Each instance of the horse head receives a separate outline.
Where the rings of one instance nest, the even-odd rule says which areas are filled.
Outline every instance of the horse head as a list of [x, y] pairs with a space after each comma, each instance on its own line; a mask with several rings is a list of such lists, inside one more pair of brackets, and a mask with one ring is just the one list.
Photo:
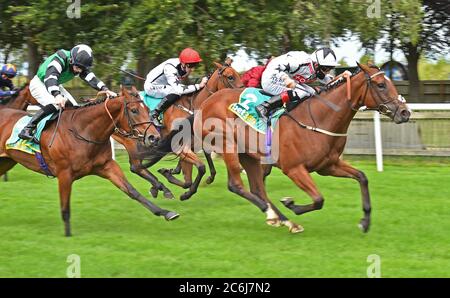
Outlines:
[[157, 144], [160, 138], [160, 134], [150, 119], [150, 112], [147, 106], [143, 102], [138, 93], [138, 90], [133, 86], [129, 89], [122, 87], [120, 93], [124, 101], [124, 112], [118, 121], [120, 126], [126, 133], [116, 130], [116, 132], [123, 136], [129, 137], [141, 140], [146, 146], [153, 146]]
[[399, 95], [395, 86], [390, 79], [385, 76], [383, 71], [380, 71], [379, 67], [360, 64], [358, 64], [362, 71], [366, 82], [365, 87], [361, 88], [362, 92], [358, 98], [357, 107], [366, 106], [368, 110], [375, 110], [387, 116], [397, 124], [407, 122], [411, 114], [407, 106], [404, 98], [400, 95]]
[[219, 63], [214, 62], [216, 69], [212, 75], [210, 81], [214, 82], [214, 86], [208, 89], [216, 90], [216, 91], [221, 89], [230, 88], [234, 89], [235, 88], [239, 88], [244, 87], [239, 74], [235, 69], [230, 66], [226, 64], [223, 65]]

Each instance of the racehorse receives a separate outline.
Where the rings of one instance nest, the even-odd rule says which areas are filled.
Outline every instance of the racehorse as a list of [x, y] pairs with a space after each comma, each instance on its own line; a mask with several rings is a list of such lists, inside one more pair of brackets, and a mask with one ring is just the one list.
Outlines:
[[[394, 85], [377, 67], [358, 64], [360, 71], [350, 76], [338, 79], [319, 95], [312, 97], [283, 114], [274, 128], [273, 136], [279, 136], [273, 139], [271, 156], [275, 161], [275, 165], [297, 185], [311, 197], [313, 203], [308, 205], [295, 205], [292, 199], [281, 200], [284, 205], [298, 215], [323, 208], [324, 199], [311, 177], [309, 173], [316, 172], [322, 175], [351, 178], [358, 181], [361, 189], [364, 216], [359, 225], [365, 233], [369, 230], [370, 222], [371, 208], [367, 176], [339, 158], [343, 151], [347, 138], [345, 134], [351, 121], [360, 107], [365, 106], [386, 115], [396, 123], [409, 121], [410, 113], [405, 103], [401, 100]], [[196, 115], [194, 121], [194, 131], [197, 138], [205, 139], [213, 130], [205, 125], [205, 119], [215, 118], [220, 120], [222, 124], [223, 147], [211, 145], [209, 150], [222, 151], [228, 172], [228, 186], [229, 190], [247, 199], [267, 214], [266, 223], [276, 226], [286, 225], [292, 233], [302, 232], [304, 228], [287, 219], [273, 204], [268, 198], [263, 180], [263, 170], [260, 162], [265, 153], [262, 149], [254, 153], [248, 149], [255, 142], [264, 142], [264, 138], [258, 133], [258, 139], [250, 139], [249, 126], [245, 124], [245, 129], [238, 130], [233, 126], [231, 136], [235, 137], [230, 144], [226, 144], [226, 119], [236, 119], [236, 115], [227, 109], [233, 103], [238, 102], [241, 90], [227, 89], [214, 93], [201, 108], [203, 113], [202, 117]], [[249, 180], [250, 192], [245, 189], [240, 176], [240, 163], [245, 168]], [[238, 140], [243, 140], [244, 147], [238, 154], [237, 147]], [[244, 122], [237, 118], [236, 123]], [[264, 148], [257, 145], [252, 148]]]
[[[178, 120], [187, 118], [212, 94], [219, 90], [226, 88], [231, 88], [242, 87], [239, 74], [231, 66], [214, 63], [216, 67], [205, 87], [199, 91], [192, 94], [184, 95], [165, 111], [163, 116], [164, 122], [164, 127], [161, 131], [161, 136], [166, 139], [162, 143], [170, 144], [170, 136], [174, 122]], [[172, 176], [173, 171], [166, 169], [160, 169], [159, 172], [168, 179], [168, 181], [184, 188], [190, 189], [181, 195], [180, 199], [185, 200], [191, 197], [197, 190], [202, 178], [205, 173], [205, 165], [189, 147], [181, 147], [178, 152], [174, 152], [180, 157], [181, 165], [185, 179], [184, 183]], [[150, 191], [153, 197], [157, 196], [159, 190], [162, 190], [166, 198], [174, 197], [170, 191], [152, 174], [146, 169], [159, 161], [173, 149], [170, 146], [163, 149], [159, 147], [145, 157], [145, 164], [142, 158], [137, 158], [132, 154], [130, 154], [131, 171], [137, 174], [147, 180], [153, 185]], [[127, 140], [120, 136], [114, 133], [113, 138], [125, 146], [129, 153], [136, 151], [136, 144], [131, 140]], [[208, 179], [209, 184], [214, 180], [215, 170], [209, 153], [204, 152], [210, 167], [211, 175]], [[192, 184], [192, 165], [195, 165], [198, 171], [195, 181]]]
[[5, 104], [0, 104], [0, 108], [9, 108], [22, 110], [26, 110], [29, 104], [30, 105], [39, 105], [32, 95], [29, 89], [29, 85], [27, 84], [21, 88], [16, 94], [11, 96], [8, 100], [4, 100]]
[[[148, 200], [138, 192], [127, 180], [119, 166], [112, 158], [111, 145], [109, 139], [113, 132], [117, 132], [128, 138], [138, 139], [147, 144], [158, 141], [159, 135], [154, 126], [150, 125], [149, 111], [139, 98], [131, 96], [125, 89], [122, 96], [93, 103], [80, 107], [67, 107], [61, 114], [58, 127], [56, 121], [50, 124], [47, 129], [43, 131], [40, 142], [42, 155], [47, 165], [46, 171], [32, 155], [16, 150], [6, 149], [5, 144], [11, 134], [13, 127], [18, 120], [28, 113], [14, 109], [4, 108], [0, 109], [0, 176], [19, 163], [32, 170], [46, 175], [50, 174], [58, 178], [61, 213], [65, 228], [65, 236], [71, 236], [70, 219], [70, 200], [72, 185], [74, 181], [88, 175], [97, 175], [109, 180], [130, 197], [140, 203], [154, 214], [158, 216], [163, 216], [167, 220], [172, 220], [178, 217], [177, 213], [162, 209]], [[55, 139], [52, 135], [56, 128]]]

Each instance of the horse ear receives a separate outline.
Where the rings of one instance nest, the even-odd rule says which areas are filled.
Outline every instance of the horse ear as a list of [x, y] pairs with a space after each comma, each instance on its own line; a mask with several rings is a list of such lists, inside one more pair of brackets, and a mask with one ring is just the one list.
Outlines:
[[122, 85], [121, 88], [121, 94], [126, 97], [129, 97], [129, 94], [127, 88], [124, 88], [126, 87]]
[[217, 69], [219, 69], [223, 67], [223, 65], [217, 62], [213, 62]]
[[369, 71], [368, 66], [367, 66], [363, 64], [358, 63], [360, 62], [356, 62], [359, 68], [360, 68], [365, 72], [367, 73]]

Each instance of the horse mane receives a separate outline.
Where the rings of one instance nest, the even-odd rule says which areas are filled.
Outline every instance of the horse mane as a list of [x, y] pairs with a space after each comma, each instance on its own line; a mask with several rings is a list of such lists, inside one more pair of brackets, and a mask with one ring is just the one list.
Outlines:
[[104, 103], [106, 101], [106, 97], [105, 99], [93, 101], [94, 102], [90, 102], [77, 106], [69, 106], [64, 109], [68, 110], [76, 110], [85, 108], [98, 105]]
[[[346, 78], [344, 77], [340, 77], [339, 79], [329, 84], [324, 87], [323, 91], [329, 91], [336, 88], [346, 82]], [[362, 71], [361, 68], [358, 68], [355, 72], [351, 74], [350, 78], [354, 77]], [[380, 70], [380, 69], [378, 66], [370, 64], [369, 67], [373, 69]]]

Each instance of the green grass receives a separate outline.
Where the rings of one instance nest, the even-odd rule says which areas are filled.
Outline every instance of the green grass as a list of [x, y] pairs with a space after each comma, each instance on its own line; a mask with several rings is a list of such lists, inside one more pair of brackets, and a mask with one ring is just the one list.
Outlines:
[[[450, 158], [385, 158], [385, 172], [377, 173], [373, 157], [349, 157], [352, 164], [367, 173], [372, 197], [373, 216], [371, 230], [365, 235], [356, 227], [362, 215], [359, 185], [353, 180], [313, 175], [325, 199], [325, 204], [322, 210], [299, 216], [284, 208], [278, 201], [282, 196], [293, 196], [297, 203], [310, 203], [309, 198], [276, 169], [268, 180], [269, 195], [287, 216], [305, 227], [305, 233], [291, 235], [285, 227], [276, 228], [266, 225], [264, 215], [255, 207], [227, 190], [225, 169], [221, 160], [216, 160], [218, 171], [217, 180], [210, 186], [203, 186], [191, 200], [183, 202], [164, 200], [161, 195], [155, 200], [160, 206], [180, 213], [181, 217], [172, 223], [154, 216], [140, 205], [127, 197], [107, 181], [91, 176], [76, 182], [72, 194], [72, 229], [74, 236], [70, 238], [63, 237], [63, 226], [60, 216], [56, 180], [51, 180], [18, 166], [11, 171], [9, 183], [0, 182], [0, 277], [66, 277], [67, 256], [73, 254], [81, 256], [81, 277], [366, 277], [368, 255], [376, 254], [381, 257], [381, 277], [450, 277]], [[127, 176], [140, 192], [149, 197], [147, 182], [129, 173], [125, 155], [121, 154], [118, 159]], [[170, 187], [178, 197], [182, 192], [179, 188]]]

